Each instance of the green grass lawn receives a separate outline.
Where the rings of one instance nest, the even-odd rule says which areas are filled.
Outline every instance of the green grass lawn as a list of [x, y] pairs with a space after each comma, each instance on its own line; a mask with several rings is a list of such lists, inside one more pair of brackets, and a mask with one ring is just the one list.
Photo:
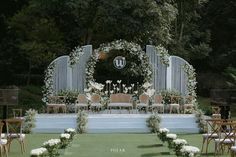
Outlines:
[[[161, 142], [155, 134], [83, 134], [81, 135], [77, 135], [73, 142], [71, 146], [65, 150], [63, 157], [79, 157], [77, 156], [84, 157], [158, 157], [156, 156], [163, 157], [174, 157], [174, 154], [169, 154], [169, 150], [166, 143], [163, 147]], [[189, 144], [201, 148], [202, 142], [202, 135], [198, 134], [190, 134], [186, 135], [179, 135], [179, 138], [183, 138], [187, 140]], [[209, 147], [209, 156], [214, 156], [214, 148], [212, 142]], [[200, 156], [208, 156], [204, 154]], [[223, 156], [227, 156], [226, 154]]]
[[[62, 155], [59, 157], [158, 157], [156, 156], [163, 157], [175, 157], [173, 152], [170, 154], [166, 144], [162, 145], [161, 141], [159, 140], [155, 134], [79, 134], [81, 135], [76, 135], [71, 145], [66, 150], [62, 151]], [[10, 154], [9, 152], [9, 157], [29, 157], [31, 149], [38, 148], [42, 146], [43, 142], [48, 140], [52, 138], [58, 138], [60, 134], [34, 134], [30, 135], [27, 135], [26, 140], [26, 154], [21, 154], [19, 142], [18, 144], [16, 140], [12, 143]], [[187, 134], [185, 135], [179, 135], [178, 134], [179, 138], [183, 138], [187, 140], [189, 144], [201, 148], [202, 142], [202, 138], [201, 134]], [[209, 157], [214, 157], [213, 141], [209, 147]], [[226, 154], [222, 156], [230, 156]], [[208, 156], [203, 154], [202, 156]]]

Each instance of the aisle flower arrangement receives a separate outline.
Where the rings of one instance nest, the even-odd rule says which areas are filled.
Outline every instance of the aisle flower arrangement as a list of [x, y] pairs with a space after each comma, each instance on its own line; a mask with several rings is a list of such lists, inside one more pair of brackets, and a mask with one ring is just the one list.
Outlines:
[[185, 157], [194, 157], [200, 152], [199, 148], [192, 146], [183, 146], [181, 150], [180, 151], [182, 152], [182, 156]]
[[164, 143], [167, 139], [166, 135], [167, 135], [168, 132], [169, 134], [169, 130], [166, 128], [160, 128], [158, 134], [157, 134], [160, 140]]
[[42, 147], [40, 148], [39, 148], [31, 150], [30, 155], [30, 157], [46, 157], [48, 154], [47, 149]]
[[60, 148], [65, 148], [69, 145], [70, 141], [70, 134], [66, 133], [62, 133], [60, 136], [61, 145]]
[[51, 139], [43, 143], [43, 147], [46, 148], [50, 157], [54, 157], [59, 156], [59, 154], [58, 149], [60, 148], [61, 140], [59, 139]]
[[61, 134], [59, 139], [51, 139], [49, 140], [44, 142], [42, 147], [41, 148], [33, 149], [31, 150], [30, 157], [55, 157], [60, 155], [59, 150], [60, 149], [65, 149], [70, 143], [73, 139], [74, 135], [76, 134], [76, 130], [72, 128], [67, 128], [69, 129], [65, 129], [64, 133]]
[[173, 139], [174, 141], [177, 137], [177, 135], [175, 134], [167, 134], [166, 137], [168, 144], [168, 148], [172, 149], [173, 147], [174, 149]]
[[187, 141], [184, 139], [176, 139], [174, 140], [173, 141], [174, 150], [176, 155], [177, 156], [181, 156], [182, 154], [180, 150], [181, 150], [183, 146], [187, 144]]
[[65, 129], [64, 133], [66, 133], [70, 134], [70, 139], [73, 139], [74, 135], [75, 137], [76, 131], [74, 128], [67, 128], [69, 129]]

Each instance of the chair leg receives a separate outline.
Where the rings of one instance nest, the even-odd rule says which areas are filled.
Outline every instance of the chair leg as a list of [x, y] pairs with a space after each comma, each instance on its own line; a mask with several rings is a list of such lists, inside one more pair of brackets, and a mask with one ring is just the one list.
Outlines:
[[205, 141], [207, 139], [203, 138], [202, 146], [201, 150], [201, 154], [203, 152]]
[[8, 146], [6, 145], [4, 146], [5, 150], [6, 157], [8, 157]]
[[0, 145], [1, 157], [3, 157], [3, 147], [4, 146]]

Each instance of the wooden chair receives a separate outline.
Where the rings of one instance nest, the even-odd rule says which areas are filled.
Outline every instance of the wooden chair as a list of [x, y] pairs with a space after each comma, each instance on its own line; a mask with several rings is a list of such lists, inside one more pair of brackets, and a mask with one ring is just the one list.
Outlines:
[[75, 103], [75, 111], [77, 114], [78, 110], [82, 109], [87, 110], [88, 110], [88, 101], [87, 97], [83, 94], [79, 94]]
[[136, 106], [137, 110], [142, 110], [140, 109], [145, 108], [145, 112], [147, 113], [149, 104], [149, 96], [145, 94], [141, 94], [139, 97], [139, 104], [138, 102]]
[[134, 109], [133, 108], [132, 100], [132, 96], [129, 94], [119, 93], [115, 93], [117, 94], [111, 94], [110, 97], [110, 101], [107, 107], [111, 114], [111, 109], [113, 108], [117, 108], [121, 109], [124, 108], [128, 108], [130, 114], [130, 110]]
[[91, 111], [93, 111], [93, 109], [97, 110], [95, 109], [99, 110], [100, 108], [100, 111], [102, 107], [101, 100], [101, 96], [97, 94], [93, 94], [91, 97]]
[[173, 113], [171, 112], [175, 109], [178, 114], [180, 113], [180, 103], [181, 97], [179, 96], [171, 96], [171, 97], [170, 112], [168, 113]]
[[161, 95], [154, 95], [154, 101], [152, 105], [151, 104], [152, 113], [155, 108], [157, 111], [158, 112], [159, 111], [163, 113], [164, 113], [164, 109], [163, 98]]
[[59, 113], [60, 108], [64, 114], [65, 113], [67, 112], [67, 108], [65, 102], [65, 97], [63, 96], [52, 96], [50, 97], [49, 98], [49, 103], [47, 105], [47, 113], [49, 113], [51, 109], [54, 113]]
[[184, 103], [183, 107], [184, 115], [188, 109], [193, 110], [194, 108], [193, 100], [193, 96], [187, 96], [185, 97], [184, 98]]
[[221, 152], [223, 154], [226, 147], [228, 152], [229, 152], [232, 146], [235, 145], [236, 135], [236, 122], [234, 121], [222, 121], [217, 123], [217, 125], [219, 125], [220, 130], [218, 136], [219, 134], [219, 138], [215, 139], [215, 152], [216, 154]]
[[219, 129], [219, 125], [216, 124], [222, 121], [221, 119], [206, 119], [205, 122], [206, 120], [207, 133], [202, 134], [203, 139], [201, 152], [203, 152], [204, 146], [206, 142], [206, 155], [208, 152], [208, 148], [210, 141], [214, 140], [215, 139], [219, 138], [219, 135], [218, 135], [220, 127]]
[[4, 124], [5, 123], [0, 122], [0, 145], [1, 157], [3, 157], [3, 153], [5, 153], [6, 157], [8, 157], [8, 144], [7, 139], [2, 139], [2, 132]]
[[21, 152], [24, 153], [25, 151], [25, 134], [22, 133], [23, 121], [22, 119], [7, 119], [6, 121], [5, 119], [7, 131], [8, 148], [8, 151], [10, 151], [11, 142], [15, 139], [20, 143], [21, 148]]

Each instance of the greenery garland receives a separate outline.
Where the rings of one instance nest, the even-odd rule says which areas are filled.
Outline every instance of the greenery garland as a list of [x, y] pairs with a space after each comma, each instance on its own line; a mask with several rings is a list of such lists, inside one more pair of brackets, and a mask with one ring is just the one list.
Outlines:
[[169, 55], [168, 50], [163, 47], [162, 45], [159, 45], [155, 47], [156, 49], [156, 54], [157, 52], [160, 56], [160, 59], [161, 63], [167, 66], [169, 66]]
[[26, 133], [32, 133], [32, 129], [35, 127], [35, 123], [36, 121], [35, 117], [37, 113], [37, 111], [33, 109], [28, 109], [30, 110], [27, 110], [25, 115], [24, 118], [23, 132]]
[[160, 125], [159, 127], [161, 121], [161, 117], [156, 114], [154, 114], [150, 116], [146, 121], [147, 125], [150, 130], [151, 133], [157, 133], [159, 129]]
[[77, 132], [81, 134], [85, 133], [87, 129], [88, 118], [88, 114], [84, 111], [79, 111], [77, 114]]
[[193, 102], [196, 102], [196, 96], [197, 98], [196, 91], [196, 85], [197, 83], [196, 78], [196, 74], [195, 70], [192, 65], [186, 64], [184, 64], [183, 67], [184, 70], [187, 75], [187, 87], [188, 93], [187, 93], [188, 95], [193, 97], [194, 98]]
[[69, 61], [70, 65], [72, 66], [79, 62], [80, 57], [84, 54], [84, 48], [79, 46], [75, 47], [69, 55], [70, 60]]
[[52, 62], [48, 67], [45, 72], [44, 84], [45, 84], [43, 88], [43, 97], [42, 101], [46, 103], [50, 100], [47, 99], [51, 96], [53, 96], [54, 92], [53, 87], [53, 77], [55, 70], [55, 62]]

